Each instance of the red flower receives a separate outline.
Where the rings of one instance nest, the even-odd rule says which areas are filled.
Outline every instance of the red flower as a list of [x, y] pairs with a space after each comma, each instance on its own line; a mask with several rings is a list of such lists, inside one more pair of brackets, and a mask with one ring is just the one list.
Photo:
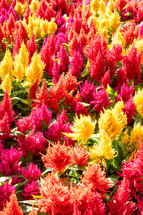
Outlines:
[[105, 190], [108, 190], [112, 185], [109, 179], [105, 177], [105, 172], [103, 171], [102, 170], [99, 164], [94, 164], [91, 166], [87, 166], [89, 167], [85, 170], [84, 177], [82, 180], [83, 184], [88, 187], [89, 187], [94, 191], [96, 191], [102, 194], [104, 194], [108, 191]]
[[27, 50], [29, 54], [29, 64], [31, 61], [31, 59], [35, 52], [36, 52], [37, 48], [37, 46], [35, 40], [35, 39], [33, 32], [30, 41], [29, 39], [27, 46]]
[[24, 186], [24, 192], [22, 192], [23, 198], [26, 199], [34, 199], [32, 195], [38, 196], [40, 192], [39, 186], [37, 181], [33, 181], [28, 183]]
[[55, 171], [63, 171], [68, 164], [70, 164], [71, 160], [71, 156], [69, 150], [68, 152], [67, 147], [58, 143], [58, 144], [51, 146], [53, 147], [49, 146], [48, 150], [47, 148], [47, 153], [46, 155], [42, 155], [42, 161], [43, 161], [45, 166], [48, 167], [54, 168], [52, 169]]
[[41, 175], [41, 171], [39, 167], [38, 169], [38, 166], [32, 163], [28, 163], [27, 165], [27, 169], [25, 170], [22, 166], [22, 174], [26, 179], [27, 180], [38, 180], [39, 179]]
[[114, 195], [114, 202], [111, 198], [110, 201], [108, 204], [109, 210], [108, 214], [110, 215], [123, 214], [128, 215], [132, 215], [135, 209], [135, 204], [134, 206], [133, 202], [129, 202], [131, 199], [130, 194], [131, 192], [129, 182], [126, 178], [124, 178], [119, 186], [118, 190], [117, 191]]

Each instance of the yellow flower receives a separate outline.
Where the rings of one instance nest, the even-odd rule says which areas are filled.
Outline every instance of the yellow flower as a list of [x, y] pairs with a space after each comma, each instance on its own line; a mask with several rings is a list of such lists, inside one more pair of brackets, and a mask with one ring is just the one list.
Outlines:
[[143, 141], [143, 126], [142, 126], [139, 124], [135, 125], [134, 124], [133, 130], [131, 132], [130, 137], [130, 141], [128, 145], [129, 145], [130, 149], [130, 151], [134, 151], [135, 149], [138, 150], [140, 149], [140, 143], [142, 139]]
[[50, 35], [51, 34], [57, 30], [57, 26], [55, 22], [53, 21], [55, 20], [51, 20], [49, 23], [48, 28], [48, 34]]
[[113, 0], [109, 0], [105, 9], [105, 13], [110, 14], [112, 14], [115, 8], [114, 5]]
[[125, 40], [120, 32], [120, 29], [119, 26], [115, 34], [112, 38], [112, 45], [116, 44], [120, 44], [124, 49], [125, 45]]
[[28, 52], [25, 44], [23, 43], [25, 42], [22, 42], [19, 53], [15, 55], [15, 62], [14, 67], [16, 65], [19, 60], [21, 64], [24, 68], [28, 66], [29, 58]]
[[124, 106], [123, 102], [121, 101], [117, 103], [113, 109], [109, 110], [105, 110], [104, 114], [102, 111], [101, 115], [99, 119], [99, 128], [100, 130], [104, 130], [108, 135], [111, 139], [116, 139], [119, 135], [127, 123], [127, 118], [125, 114], [123, 113], [122, 109]]
[[98, 143], [94, 146], [89, 149], [89, 154], [91, 159], [92, 157], [93, 161], [92, 163], [102, 163], [102, 164], [106, 169], [106, 160], [109, 160], [114, 158], [115, 156], [115, 152], [113, 148], [112, 150], [112, 143], [110, 138], [104, 130], [102, 130], [100, 134], [100, 139], [99, 143]]
[[45, 67], [44, 63], [42, 62], [40, 57], [37, 53], [36, 51], [34, 55], [33, 55], [31, 64], [26, 68], [25, 74], [27, 81], [26, 85], [30, 87], [34, 85], [34, 84], [38, 79], [38, 85], [41, 81], [41, 79], [43, 75], [43, 71]]
[[135, 102], [136, 108], [138, 113], [143, 116], [143, 89], [139, 89], [135, 94], [134, 99], [133, 97], [134, 104]]
[[94, 12], [98, 12], [99, 8], [99, 4], [100, 6], [99, 1], [100, 0], [92, 0], [90, 4], [91, 8]]
[[116, 31], [121, 23], [120, 21], [120, 17], [117, 11], [113, 11], [115, 12], [111, 14], [110, 21], [111, 32], [113, 33], [116, 32]]
[[0, 73], [3, 80], [8, 73], [11, 79], [13, 75], [12, 63], [12, 59], [11, 54], [9, 50], [7, 50], [3, 59], [0, 65]]
[[81, 141], [84, 143], [82, 144], [86, 144], [87, 141], [91, 136], [94, 132], [96, 122], [95, 121], [93, 122], [90, 116], [85, 116], [81, 114], [79, 119], [77, 116], [76, 114], [76, 116], [73, 123], [73, 127], [71, 127], [71, 130], [75, 133], [66, 133], [65, 135], [70, 138], [74, 140]]
[[[143, 39], [140, 38], [139, 40], [134, 40], [134, 44], [137, 49], [138, 53], [139, 52], [142, 50], [143, 50]], [[142, 53], [141, 57], [142, 63], [143, 65], [143, 51]]]
[[9, 74], [7, 74], [2, 82], [1, 87], [1, 88], [3, 91], [7, 91], [9, 95], [11, 92], [11, 79]]
[[31, 5], [30, 3], [30, 8], [32, 12], [36, 12], [39, 6], [38, 0], [32, 0]]
[[19, 81], [21, 81], [24, 77], [24, 75], [25, 71], [23, 66], [20, 61], [19, 59], [18, 61], [15, 65], [14, 72], [14, 74], [18, 80]]
[[126, 132], [125, 130], [123, 137], [122, 135], [121, 142], [125, 145], [127, 145], [129, 141], [128, 129], [126, 129]]

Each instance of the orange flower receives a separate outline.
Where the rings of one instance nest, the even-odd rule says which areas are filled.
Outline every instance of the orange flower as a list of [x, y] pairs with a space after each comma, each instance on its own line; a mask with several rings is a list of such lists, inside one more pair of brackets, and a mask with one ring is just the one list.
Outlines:
[[41, 209], [41, 211], [42, 213], [51, 212], [51, 214], [60, 214], [64, 215], [68, 214], [70, 215], [73, 209], [73, 205], [70, 198], [71, 194], [69, 188], [66, 186], [62, 185], [62, 183], [59, 178], [56, 178], [56, 176], [52, 174], [48, 174], [41, 182], [41, 193], [43, 197], [42, 199], [37, 200], [38, 205]]
[[66, 146], [64, 145], [62, 145], [58, 143], [57, 145], [53, 145], [53, 147], [50, 146], [47, 150], [47, 154], [46, 155], [42, 155], [42, 159], [44, 163], [44, 164], [46, 167], [50, 167], [53, 168], [54, 171], [63, 171], [66, 165], [67, 167], [68, 163], [69, 165], [71, 161], [71, 156], [69, 151], [68, 151]]
[[17, 198], [15, 193], [13, 192], [11, 196], [10, 195], [10, 200], [11, 201], [7, 202], [6, 206], [3, 210], [3, 211], [0, 212], [0, 215], [23, 215], [22, 209], [18, 204]]
[[102, 194], [105, 194], [106, 193], [106, 189], [107, 191], [112, 185], [109, 179], [105, 177], [105, 171], [102, 171], [102, 170], [99, 164], [95, 164], [91, 166], [88, 166], [88, 167], [85, 172], [84, 174], [84, 178], [82, 180], [83, 184], [90, 187], [93, 191], [97, 191]]
[[74, 163], [79, 164], [77, 165], [85, 166], [87, 163], [89, 159], [89, 155], [87, 151], [84, 147], [79, 147], [81, 146], [77, 147], [79, 146], [75, 147], [71, 149], [72, 151], [71, 155]]

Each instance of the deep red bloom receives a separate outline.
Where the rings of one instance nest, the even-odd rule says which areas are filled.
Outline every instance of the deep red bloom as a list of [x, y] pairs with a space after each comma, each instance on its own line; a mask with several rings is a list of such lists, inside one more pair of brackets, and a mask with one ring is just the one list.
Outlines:
[[105, 88], [106, 89], [107, 88], [107, 84], [111, 85], [109, 84], [111, 84], [111, 80], [109, 79], [111, 79], [110, 70], [109, 70], [105, 72], [101, 79], [101, 88]]
[[1, 24], [0, 25], [0, 42], [1, 44], [4, 37], [4, 35]]
[[15, 42], [13, 46], [13, 60], [16, 53], [17, 55], [18, 53], [18, 52], [20, 49], [22, 42], [22, 38], [20, 34], [19, 33], [18, 31], [15, 36]]
[[109, 204], [108, 202], [109, 210], [108, 214], [110, 215], [123, 214], [128, 215], [132, 215], [135, 209], [135, 204], [134, 206], [133, 202], [129, 202], [131, 199], [130, 195], [131, 193], [129, 181], [125, 178], [121, 181], [121, 183], [117, 191], [114, 195], [114, 202], [111, 198], [110, 200]]
[[135, 114], [136, 106], [133, 102], [132, 98], [128, 100], [125, 104], [125, 108], [123, 108], [123, 112], [126, 113], [127, 119], [128, 124], [132, 123], [133, 119], [133, 117], [136, 113]]
[[60, 77], [59, 68], [59, 66], [57, 60], [54, 60], [52, 71], [52, 77], [53, 75], [52, 80], [54, 84], [55, 82], [55, 85], [58, 81]]
[[47, 2], [44, 1], [46, 0], [42, 0], [42, 2], [41, 0], [36, 14], [38, 17], [39, 15], [42, 20], [42, 18], [47, 20], [50, 21], [52, 17], [55, 17], [55, 13], [56, 14], [54, 10], [48, 6]]
[[26, 134], [26, 131], [28, 131], [30, 127], [30, 121], [31, 123], [30, 118], [31, 117], [23, 117], [22, 119], [18, 119], [18, 121], [16, 123], [18, 131], [23, 132], [21, 133]]
[[132, 46], [130, 51], [129, 52], [124, 58], [122, 62], [122, 68], [125, 70], [128, 80], [131, 80], [138, 76], [140, 72], [141, 66], [141, 51], [138, 55], [137, 50], [137, 48], [133, 46]]
[[79, 85], [80, 91], [80, 95], [81, 97], [83, 102], [90, 103], [92, 100], [93, 102], [93, 99], [95, 95], [96, 91], [96, 86], [95, 88], [94, 83], [88, 82], [87, 80], [84, 82], [82, 82], [82, 85]]
[[30, 9], [29, 5], [27, 5], [25, 12], [23, 16], [23, 17], [26, 21], [26, 24], [28, 24], [28, 19], [31, 14], [32, 17], [33, 13]]
[[59, 52], [58, 57], [60, 61], [60, 65], [59, 63], [61, 73], [66, 72], [68, 71], [69, 57], [69, 56], [64, 45], [62, 44]]
[[83, 105], [81, 102], [77, 102], [75, 107], [75, 111], [78, 116], [80, 116], [80, 114], [85, 115], [87, 115], [88, 111], [88, 107], [84, 106]]
[[27, 50], [29, 54], [29, 62], [31, 62], [31, 59], [34, 54], [36, 51], [37, 50], [37, 46], [35, 40], [34, 34], [32, 34], [31, 38], [28, 42], [27, 46]]
[[131, 99], [134, 92], [133, 84], [129, 87], [125, 82], [121, 87], [117, 97], [117, 101], [121, 100], [121, 99], [125, 102], [126, 102], [130, 99]]
[[85, 170], [84, 174], [84, 178], [82, 180], [83, 184], [88, 187], [89, 187], [94, 191], [96, 191], [100, 193], [101, 194], [105, 194], [107, 191], [112, 185], [112, 184], [109, 179], [105, 177], [105, 171], [102, 171], [102, 170], [99, 164], [94, 164], [91, 166], [87, 166], [89, 167]]
[[78, 78], [81, 74], [82, 70], [84, 66], [84, 62], [82, 57], [79, 51], [77, 52], [78, 51], [74, 51], [73, 56], [70, 63], [70, 68], [72, 75], [77, 77]]
[[53, 147], [49, 146], [48, 150], [47, 148], [47, 153], [46, 155], [42, 155], [42, 159], [44, 163], [44, 164], [46, 167], [50, 167], [53, 168], [54, 171], [60, 171], [64, 170], [65, 166], [67, 166], [71, 161], [71, 157], [70, 153], [67, 149], [67, 147], [58, 143], [58, 144], [51, 146]]

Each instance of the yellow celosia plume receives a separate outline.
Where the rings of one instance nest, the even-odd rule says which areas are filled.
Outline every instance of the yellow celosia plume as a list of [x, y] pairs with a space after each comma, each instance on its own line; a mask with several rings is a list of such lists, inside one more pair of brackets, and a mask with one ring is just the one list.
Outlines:
[[143, 116], [143, 89], [139, 89], [135, 94], [135, 95], [133, 99], [134, 104], [135, 102], [137, 112], [141, 115]]
[[127, 123], [127, 118], [125, 114], [124, 114], [122, 110], [124, 106], [123, 102], [121, 101], [120, 101], [116, 103], [114, 108], [109, 110], [105, 110], [104, 113], [102, 112], [100, 117], [99, 120], [99, 127], [100, 131], [103, 130], [106, 132], [111, 139], [116, 139], [120, 134], [123, 129]]
[[9, 50], [6, 50], [5, 56], [4, 57], [1, 63], [0, 64], [0, 74], [3, 80], [8, 73], [10, 77], [11, 80], [13, 75], [12, 63], [13, 65], [11, 54]]
[[44, 63], [42, 62], [40, 57], [37, 53], [36, 51], [32, 58], [32, 60], [30, 64], [26, 69], [25, 71], [26, 81], [27, 81], [26, 85], [29, 87], [33, 86], [36, 81], [38, 80], [38, 85], [41, 81], [41, 79], [43, 75], [43, 71], [45, 67]]
[[90, 157], [91, 158], [93, 159], [92, 163], [101, 163], [106, 169], [106, 160], [109, 160], [114, 158], [115, 156], [115, 152], [113, 148], [112, 147], [112, 143], [110, 138], [104, 130], [103, 130], [101, 131], [100, 132], [100, 139], [99, 143], [98, 143], [94, 146], [93, 146], [89, 149], [89, 153]]
[[74, 140], [81, 141], [81, 143], [86, 144], [88, 139], [89, 139], [94, 132], [96, 122], [92, 120], [90, 116], [85, 116], [81, 114], [79, 119], [77, 116], [76, 114], [76, 116], [73, 123], [73, 127], [71, 127], [71, 131], [72, 129], [73, 133], [64, 133], [66, 136]]
[[4, 78], [1, 85], [1, 88], [3, 91], [7, 91], [9, 95], [11, 92], [11, 79], [9, 74], [7, 74]]

